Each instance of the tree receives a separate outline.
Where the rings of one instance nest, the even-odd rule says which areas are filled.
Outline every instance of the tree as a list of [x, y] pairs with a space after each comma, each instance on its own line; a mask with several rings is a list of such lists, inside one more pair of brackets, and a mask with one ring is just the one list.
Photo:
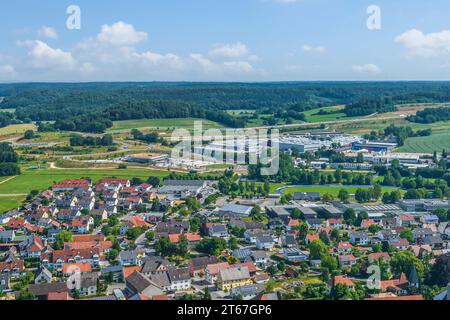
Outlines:
[[324, 256], [328, 254], [328, 248], [325, 243], [322, 240], [318, 239], [314, 239], [309, 245], [310, 254], [310, 258], [314, 260], [320, 259]]
[[407, 229], [403, 230], [400, 234], [400, 238], [408, 240], [408, 242], [412, 243], [414, 239], [414, 237], [412, 231], [410, 229]]
[[189, 254], [189, 243], [187, 238], [183, 235], [182, 234], [179, 238], [178, 244], [177, 245], [177, 249], [178, 255], [184, 258]]
[[155, 248], [156, 254], [161, 256], [164, 257], [169, 257], [174, 256], [177, 252], [177, 247], [175, 244], [171, 243], [169, 239], [166, 237], [161, 237], [155, 244]]
[[220, 238], [206, 238], [201, 240], [199, 244], [197, 245], [197, 249], [198, 251], [206, 254], [218, 256], [219, 255], [227, 248], [227, 243], [224, 239]]
[[429, 283], [432, 285], [436, 285], [440, 287], [443, 287], [448, 286], [446, 285], [450, 283], [450, 253], [449, 253], [442, 255], [437, 258], [435, 263], [431, 269], [430, 274]]
[[333, 201], [334, 199], [333, 195], [329, 194], [330, 193], [325, 193], [322, 197], [322, 201], [328, 203]]
[[108, 261], [112, 262], [116, 260], [119, 254], [119, 251], [115, 249], [113, 249], [109, 251], [106, 255], [106, 256], [108, 260]]
[[424, 266], [421, 260], [416, 257], [413, 252], [407, 251], [402, 251], [395, 253], [390, 262], [392, 270], [397, 277], [402, 273], [405, 273], [408, 277], [411, 272], [414, 266], [416, 269], [419, 279], [423, 277], [424, 273]]
[[345, 189], [341, 189], [339, 192], [338, 197], [340, 201], [345, 203], [348, 202], [348, 201], [350, 197], [349, 192]]
[[147, 179], [147, 183], [156, 188], [160, 186], [161, 185], [161, 181], [159, 177], [153, 176], [152, 176]]
[[307, 224], [305, 222], [301, 221], [298, 226], [293, 227], [294, 230], [298, 230], [298, 238], [301, 239], [305, 239], [308, 233], [309, 228]]
[[228, 246], [230, 250], [234, 250], [238, 249], [238, 242], [236, 238], [235, 237], [231, 237], [228, 242]]
[[355, 209], [350, 208], [346, 210], [343, 215], [344, 220], [347, 224], [352, 225], [355, 223], [356, 218], [356, 214], [354, 210]]
[[24, 139], [29, 140], [34, 139], [35, 137], [34, 131], [32, 130], [28, 130], [26, 131], [25, 131], [24, 135]]
[[57, 250], [59, 250], [63, 249], [64, 245], [64, 243], [73, 241], [73, 236], [71, 232], [69, 231], [63, 231], [59, 233], [55, 236], [56, 241], [53, 247]]

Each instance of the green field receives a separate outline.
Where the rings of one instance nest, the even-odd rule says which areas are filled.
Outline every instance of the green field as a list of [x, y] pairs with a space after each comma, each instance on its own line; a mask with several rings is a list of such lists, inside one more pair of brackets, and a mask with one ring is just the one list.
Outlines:
[[25, 200], [25, 196], [20, 196], [16, 197], [0, 197], [0, 214], [16, 208], [20, 207], [21, 203]]
[[187, 118], [181, 118], [179, 119], [147, 119], [133, 120], [117, 121], [113, 123], [113, 127], [109, 129], [108, 128], [108, 132], [113, 133], [127, 132], [133, 129], [144, 130], [153, 130], [168, 131], [180, 128], [184, 129], [193, 130], [195, 121], [202, 121], [203, 130], [218, 128], [218, 129], [223, 128], [223, 125], [215, 122], [203, 119]]
[[0, 185], [0, 194], [27, 194], [32, 190], [37, 190], [41, 191], [49, 188], [53, 183], [67, 179], [74, 179], [86, 177], [92, 179], [94, 182], [105, 177], [131, 178], [136, 177], [146, 179], [150, 176], [157, 176], [162, 178], [168, 175], [169, 171], [160, 171], [144, 169], [126, 169], [122, 170], [116, 169], [63, 169], [48, 169], [44, 170], [24, 170], [23, 173], [15, 178]]
[[[355, 194], [358, 188], [368, 189], [370, 186], [363, 187], [347, 186], [322, 186], [318, 185], [316, 186], [306, 186], [289, 188], [282, 190], [286, 194], [293, 194], [299, 192], [320, 192], [322, 196], [323, 195], [328, 193], [334, 196], [338, 195], [340, 190], [343, 189], [347, 190], [350, 194]], [[382, 192], [390, 192], [394, 189], [390, 188], [384, 188], [383, 187]]]
[[[331, 107], [327, 107], [316, 109], [311, 110], [304, 112], [306, 119], [307, 122], [323, 122], [340, 120], [347, 119], [351, 119], [343, 112], [337, 112], [342, 110], [346, 107], [342, 106], [333, 106]], [[337, 113], [325, 114], [321, 115], [317, 114], [320, 110], [329, 111], [334, 111]]]
[[4, 136], [16, 134], [23, 134], [25, 131], [30, 130], [35, 130], [36, 128], [34, 124], [18, 124], [16, 125], [12, 125], [1, 128], [0, 129], [0, 136]]
[[450, 132], [446, 133], [431, 134], [431, 136], [410, 138], [406, 140], [404, 146], [398, 149], [399, 152], [424, 153], [432, 153], [435, 151], [440, 152], [445, 149], [446, 150], [450, 150]]

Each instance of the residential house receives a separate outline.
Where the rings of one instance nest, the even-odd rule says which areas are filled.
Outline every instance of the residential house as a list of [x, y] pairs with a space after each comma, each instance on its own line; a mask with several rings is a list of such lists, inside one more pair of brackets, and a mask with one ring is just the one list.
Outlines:
[[354, 255], [350, 254], [346, 254], [348, 255], [339, 255], [338, 259], [339, 261], [339, 265], [342, 267], [349, 267], [354, 265], [357, 263], [357, 259]]
[[275, 244], [274, 241], [273, 237], [270, 235], [261, 235], [263, 236], [258, 236], [256, 239], [256, 245], [257, 249], [262, 250], [271, 250], [273, 249]]
[[156, 296], [162, 295], [164, 292], [162, 288], [158, 286], [146, 276], [139, 272], [134, 272], [125, 279], [126, 285], [126, 292], [128, 297], [131, 297], [135, 295], [143, 295], [149, 298]]
[[300, 249], [296, 248], [285, 248], [284, 250], [283, 248], [283, 253], [284, 259], [285, 259], [290, 262], [295, 262], [306, 261], [308, 258], [309, 260], [309, 253], [307, 252], [301, 251]]
[[249, 271], [247, 267], [243, 267], [241, 268], [229, 268], [220, 270], [217, 281], [218, 281], [218, 286], [221, 290], [225, 291], [229, 291], [234, 288], [243, 286], [251, 284], [252, 282]]
[[187, 290], [191, 288], [191, 278], [190, 273], [188, 268], [170, 268], [168, 272], [168, 276], [170, 281], [171, 289], [172, 290], [174, 291]]
[[268, 264], [269, 260], [266, 252], [264, 251], [254, 251], [251, 256], [251, 257], [255, 264], [263, 268]]
[[225, 238], [229, 236], [228, 231], [226, 225], [220, 224], [213, 224], [212, 226], [208, 228], [208, 235], [211, 237]]
[[46, 283], [51, 283], [53, 278], [52, 274], [49, 270], [44, 267], [42, 267], [38, 273], [35, 279], [35, 284]]
[[353, 245], [365, 245], [369, 244], [369, 237], [367, 233], [363, 231], [360, 231], [356, 232], [352, 232], [350, 235], [350, 243]]
[[134, 250], [130, 250], [128, 251], [121, 251], [119, 254], [119, 260], [121, 265], [123, 266], [138, 265], [137, 252]]
[[217, 257], [213, 256], [207, 256], [205, 257], [201, 257], [191, 258], [188, 263], [191, 276], [194, 277], [203, 275], [205, 273], [205, 269], [208, 264], [214, 264], [218, 262], [218, 261]]
[[227, 262], [220, 262], [222, 263], [209, 264], [206, 266], [205, 271], [205, 277], [206, 281], [212, 284], [216, 282], [220, 271], [231, 267], [230, 266]]
[[10, 290], [10, 276], [11, 275], [7, 274], [0, 273], [0, 294], [1, 292], [5, 292], [9, 290]]

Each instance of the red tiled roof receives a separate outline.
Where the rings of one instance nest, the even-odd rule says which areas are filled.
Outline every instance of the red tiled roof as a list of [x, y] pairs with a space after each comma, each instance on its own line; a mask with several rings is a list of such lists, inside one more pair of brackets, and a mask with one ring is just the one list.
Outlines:
[[140, 272], [142, 270], [142, 266], [129, 266], [127, 267], [123, 267], [123, 271], [122, 269], [123, 274], [123, 278], [125, 279], [129, 277], [129, 276], [135, 272]]
[[338, 275], [339, 276], [335, 276], [334, 281], [334, 285], [341, 284], [348, 286], [354, 286], [354, 284], [352, 280], [347, 278], [346, 276]]
[[71, 298], [68, 292], [49, 292], [47, 298], [47, 300], [54, 301], [60, 301], [73, 300], [72, 296]]
[[171, 243], [178, 243], [181, 236], [184, 235], [189, 242], [193, 242], [200, 241], [201, 239], [201, 237], [199, 233], [188, 233], [184, 234], [171, 234], [169, 235], [169, 239]]
[[142, 217], [138, 216], [135, 216], [131, 218], [127, 223], [130, 227], [150, 227], [151, 225], [145, 221]]
[[342, 241], [338, 243], [338, 249], [350, 249], [354, 246], [352, 246], [349, 241], [343, 242]]
[[99, 241], [105, 241], [106, 239], [106, 237], [102, 234], [99, 234], [95, 235], [73, 235], [72, 238], [72, 242], [82, 242]]
[[64, 263], [63, 266], [63, 273], [65, 274], [77, 272], [83, 273], [92, 271], [92, 267], [90, 263]]
[[220, 271], [220, 270], [224, 270], [230, 268], [231, 266], [226, 262], [222, 262], [224, 263], [211, 264], [207, 265], [206, 269], [207, 269], [209, 274], [213, 275], [217, 275]]
[[421, 295], [412, 295], [408, 296], [386, 297], [370, 298], [364, 299], [367, 300], [383, 300], [402, 301], [420, 301], [424, 300], [424, 297]]
[[61, 182], [53, 184], [52, 188], [88, 188], [90, 185], [90, 181], [86, 179], [79, 179], [77, 180], [65, 180]]

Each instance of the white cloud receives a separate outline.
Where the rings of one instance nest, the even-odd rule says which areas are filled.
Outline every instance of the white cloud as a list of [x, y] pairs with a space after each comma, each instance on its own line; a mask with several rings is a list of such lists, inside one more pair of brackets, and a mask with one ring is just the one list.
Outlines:
[[101, 27], [101, 32], [98, 34], [97, 39], [99, 42], [109, 44], [115, 46], [129, 46], [135, 45], [143, 41], [147, 40], [148, 34], [144, 32], [140, 32], [136, 31], [133, 25], [129, 24], [120, 21], [110, 26], [106, 24]]
[[381, 70], [377, 65], [373, 64], [364, 64], [362, 65], [353, 65], [352, 68], [353, 71], [358, 73], [365, 74], [375, 75], [381, 73]]
[[415, 29], [412, 29], [396, 37], [395, 40], [396, 43], [401, 45], [408, 49], [411, 55], [425, 56], [426, 57], [431, 56], [435, 56], [441, 54], [450, 54], [450, 30], [444, 30], [439, 32], [426, 34], [419, 30]]
[[40, 68], [44, 69], [51, 68], [61, 70], [71, 70], [75, 68], [77, 64], [76, 60], [74, 58], [70, 52], [66, 52], [58, 48], [53, 48], [44, 42], [38, 40], [34, 41], [28, 41], [23, 43], [29, 47], [28, 55], [30, 59], [31, 64], [36, 68]]
[[16, 72], [15, 68], [11, 65], [0, 65], [0, 79], [7, 80], [9, 80], [13, 78], [16, 74]]
[[243, 57], [249, 54], [249, 51], [246, 45], [241, 43], [242, 42], [236, 42], [238, 43], [228, 44], [216, 44], [208, 53], [209, 56], [213, 57], [234, 58], [238, 58]]
[[306, 44], [302, 46], [302, 48], [304, 52], [310, 53], [314, 53], [321, 54], [325, 52], [326, 51], [325, 47], [321, 46], [313, 46]]
[[250, 79], [261, 70], [255, 69], [252, 64], [258, 62], [259, 58], [250, 52], [246, 45], [239, 42], [212, 46], [211, 50], [205, 53], [194, 53], [183, 56], [170, 52], [162, 53], [147, 49], [139, 50], [136, 46], [148, 38], [147, 32], [137, 31], [133, 25], [122, 22], [118, 22], [111, 25], [102, 25], [98, 34], [75, 45], [72, 50], [53, 48], [44, 41], [38, 40], [18, 42], [20, 46], [27, 48], [28, 59], [23, 59], [26, 63], [20, 66], [19, 74], [28, 75], [28, 79], [39, 80], [62, 80], [60, 79], [100, 81], [133, 80], [139, 81], [162, 80], [241, 80]]
[[45, 26], [42, 26], [37, 32], [38, 36], [42, 38], [56, 39], [58, 38], [58, 34], [57, 32], [54, 28]]
[[315, 47], [308, 44], [304, 44], [302, 48], [304, 52], [311, 53], [316, 53], [320, 54], [325, 53], [325, 47], [319, 46]]

